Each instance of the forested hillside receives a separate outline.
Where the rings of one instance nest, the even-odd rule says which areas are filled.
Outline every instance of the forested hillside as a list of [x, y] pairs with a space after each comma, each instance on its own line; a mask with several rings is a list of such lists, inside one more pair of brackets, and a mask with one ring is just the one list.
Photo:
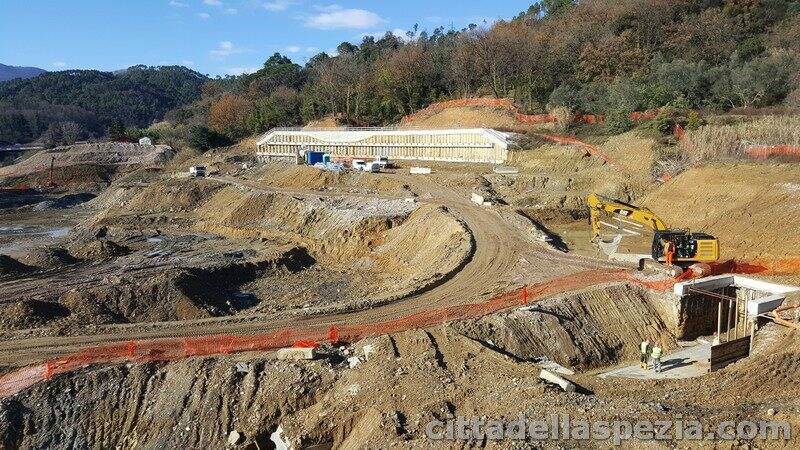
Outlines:
[[11, 66], [0, 63], [0, 82], [14, 79], [25, 78], [30, 78], [46, 72], [45, 70], [34, 67]]
[[589, 0], [574, 3], [568, 0], [550, 0], [536, 3], [511, 21], [497, 23], [490, 27], [474, 25], [459, 31], [413, 29], [404, 39], [389, 34], [377, 40], [367, 36], [359, 45], [341, 43], [336, 58], [321, 53], [302, 67], [277, 54], [259, 72], [221, 83], [215, 81], [206, 91], [205, 103], [210, 127], [234, 138], [274, 126], [295, 124], [333, 114], [350, 123], [373, 125], [391, 123], [433, 101], [449, 98], [483, 96], [510, 97], [530, 113], [564, 105], [577, 113], [606, 114], [610, 124], [626, 120], [630, 112], [670, 105], [681, 108], [720, 110], [778, 105], [800, 106], [800, 63], [800, 2], [783, 0]]
[[37, 138], [48, 131], [52, 134], [69, 134], [80, 139], [89, 135], [104, 135], [110, 125], [117, 123], [126, 126], [146, 126], [163, 117], [168, 110], [199, 99], [202, 84], [207, 80], [204, 76], [183, 67], [156, 67], [134, 66], [120, 73], [80, 70], [46, 73], [33, 78], [13, 80], [0, 83], [0, 144], [26, 142]]
[[88, 132], [101, 133], [115, 120], [141, 127], [166, 116], [181, 136], [192, 130], [207, 143], [239, 138], [277, 126], [294, 125], [333, 115], [342, 123], [365, 125], [390, 124], [430, 103], [445, 99], [481, 96], [510, 97], [527, 113], [542, 112], [561, 106], [577, 113], [604, 114], [609, 131], [618, 132], [630, 127], [629, 112], [667, 106], [682, 110], [726, 111], [735, 108], [800, 107], [800, 0], [543, 0], [511, 20], [488, 24], [473, 24], [462, 30], [412, 28], [405, 36], [365, 37], [359, 44], [340, 43], [335, 56], [319, 53], [302, 66], [279, 54], [272, 55], [257, 73], [209, 80], [185, 68], [134, 68], [121, 75], [88, 71], [46, 74], [35, 79], [0, 83], [0, 140], [14, 143], [39, 136], [52, 122], [75, 122]]

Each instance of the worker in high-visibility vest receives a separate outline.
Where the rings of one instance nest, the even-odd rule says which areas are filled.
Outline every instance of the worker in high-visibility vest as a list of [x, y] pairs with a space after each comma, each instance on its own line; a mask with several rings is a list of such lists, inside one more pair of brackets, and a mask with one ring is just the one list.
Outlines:
[[656, 342], [652, 348], [651, 352], [651, 356], [653, 363], [653, 368], [655, 373], [661, 373], [661, 364], [662, 348]]
[[671, 241], [668, 241], [665, 248], [666, 262], [668, 266], [672, 266], [675, 252], [675, 243]]
[[640, 359], [640, 368], [644, 369], [648, 369], [648, 361], [650, 350], [650, 342], [646, 339], [641, 342], [640, 347], [640, 353], [641, 351]]

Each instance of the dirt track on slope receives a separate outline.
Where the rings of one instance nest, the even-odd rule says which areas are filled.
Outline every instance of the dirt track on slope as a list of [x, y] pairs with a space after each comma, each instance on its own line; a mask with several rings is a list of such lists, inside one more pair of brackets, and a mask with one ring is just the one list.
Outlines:
[[[262, 333], [288, 327], [304, 327], [341, 324], [365, 324], [386, 321], [434, 308], [473, 303], [511, 289], [522, 284], [546, 281], [590, 269], [601, 269], [614, 267], [607, 262], [555, 252], [542, 244], [533, 243], [525, 233], [502, 219], [498, 212], [475, 205], [462, 194], [424, 178], [396, 175], [408, 183], [415, 192], [424, 193], [425, 202], [442, 204], [466, 224], [474, 236], [475, 250], [471, 260], [453, 277], [428, 291], [367, 309], [319, 314], [297, 311], [202, 319], [177, 322], [143, 323], [94, 327], [91, 334], [74, 336], [29, 338], [3, 341], [0, 345], [0, 365], [20, 366], [58, 357], [94, 345], [131, 340], [223, 334], [239, 334]], [[256, 190], [273, 191], [279, 190], [264, 187], [255, 182], [245, 182], [229, 179], [219, 180]], [[296, 195], [326, 195], [319, 192], [288, 191], [281, 188], [280, 192]], [[566, 285], [556, 290], [564, 292], [583, 287]]]

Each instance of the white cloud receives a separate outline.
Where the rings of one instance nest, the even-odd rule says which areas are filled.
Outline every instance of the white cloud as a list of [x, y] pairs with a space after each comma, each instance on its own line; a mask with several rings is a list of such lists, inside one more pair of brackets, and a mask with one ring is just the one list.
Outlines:
[[272, 0], [274, 1], [269, 1], [262, 4], [262, 7], [269, 11], [274, 12], [285, 11], [291, 6], [297, 3], [296, 0]]
[[290, 53], [297, 53], [301, 51], [301, 47], [297, 46], [289, 46], [285, 48], [286, 51]]
[[238, 54], [243, 53], [245, 49], [238, 47], [230, 41], [221, 41], [216, 49], [214, 49], [209, 52], [211, 56], [219, 58], [223, 58], [234, 54]]
[[177, 0], [172, 0], [169, 2], [169, 6], [181, 8], [187, 7], [188, 6], [187, 4]]
[[198, 13], [197, 15], [200, 19], [205, 20], [209, 19], [211, 16], [210, 14], [203, 12], [202, 13]]
[[203, 0], [203, 2], [205, 5], [214, 6], [222, 6], [223, 4], [224, 3], [220, 0]]
[[253, 73], [259, 70], [259, 67], [233, 67], [225, 69], [225, 73], [229, 75], [239, 75]]
[[306, 19], [305, 25], [309, 27], [323, 30], [342, 29], [364, 29], [374, 27], [387, 21], [373, 12], [361, 9], [343, 9], [337, 5], [331, 5], [327, 7], [321, 8], [322, 12]]
[[61, 69], [66, 67], [67, 65], [66, 63], [61, 61], [56, 61], [58, 62], [53, 62], [52, 65], [53, 67]]
[[223, 10], [224, 13], [230, 15], [236, 15], [238, 12], [239, 11], [235, 8], [227, 8]]
[[319, 51], [320, 50], [316, 47], [310, 46], [312, 47], [307, 47], [305, 48], [305, 52], [310, 54], [313, 53], [318, 53]]
[[184, 59], [180, 61], [180, 64], [186, 67], [192, 67], [196, 64], [193, 61]]

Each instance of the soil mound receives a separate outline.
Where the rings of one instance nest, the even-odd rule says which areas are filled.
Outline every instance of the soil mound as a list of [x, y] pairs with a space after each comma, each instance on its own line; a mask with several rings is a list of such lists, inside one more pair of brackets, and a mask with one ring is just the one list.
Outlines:
[[24, 264], [42, 269], [48, 269], [60, 267], [78, 262], [78, 260], [69, 253], [66, 249], [59, 247], [44, 247], [34, 249], [25, 254], [21, 259]]
[[18, 276], [33, 270], [33, 268], [20, 262], [13, 258], [9, 256], [0, 254], [0, 277], [9, 276]]
[[430, 110], [403, 122], [400, 126], [406, 128], [488, 128], [511, 129], [518, 128], [522, 125], [517, 121], [513, 112], [505, 108], [490, 106], [457, 106]]
[[215, 191], [223, 186], [219, 183], [208, 180], [199, 179], [195, 180], [171, 180], [161, 183], [155, 183], [144, 189], [124, 204], [125, 208], [132, 211], [151, 212], [181, 212], [192, 211], [210, 198]]
[[164, 145], [144, 145], [112, 142], [110, 143], [94, 143], [60, 147], [42, 151], [13, 165], [0, 168], [0, 178], [7, 177], [19, 177], [38, 172], [48, 171], [52, 163], [57, 168], [80, 165], [99, 165], [103, 166], [126, 165], [147, 165], [162, 164], [172, 157], [172, 148]]
[[72, 255], [80, 259], [88, 259], [92, 260], [107, 259], [125, 255], [131, 251], [126, 247], [109, 240], [95, 239], [77, 246], [70, 251]]
[[28, 300], [13, 303], [2, 309], [2, 314], [0, 314], [0, 326], [4, 330], [33, 328], [42, 326], [53, 320], [68, 316], [70, 313], [69, 309], [57, 303], [35, 300]]

